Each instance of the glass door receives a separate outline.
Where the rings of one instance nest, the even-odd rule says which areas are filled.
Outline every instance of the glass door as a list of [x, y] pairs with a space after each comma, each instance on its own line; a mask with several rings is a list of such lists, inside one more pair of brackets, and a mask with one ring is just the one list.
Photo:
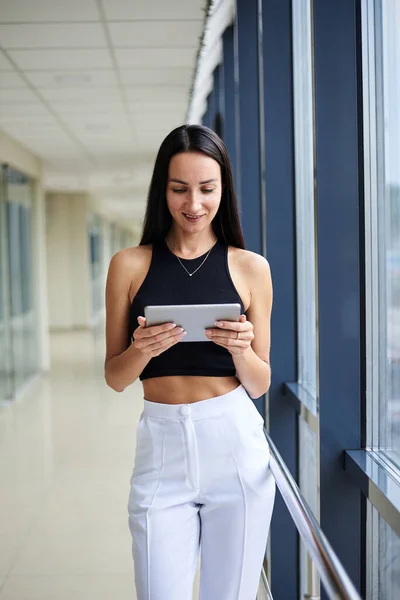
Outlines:
[[7, 190], [6, 181], [6, 170], [3, 166], [0, 171], [0, 403], [9, 400], [13, 397], [15, 389], [12, 338], [11, 334], [10, 285], [8, 253], [8, 236], [6, 194]]

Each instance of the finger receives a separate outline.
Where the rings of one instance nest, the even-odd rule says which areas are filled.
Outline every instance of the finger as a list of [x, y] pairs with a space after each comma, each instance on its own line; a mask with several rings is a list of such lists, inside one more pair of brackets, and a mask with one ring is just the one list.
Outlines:
[[184, 330], [176, 334], [171, 335], [161, 340], [151, 343], [147, 343], [141, 350], [146, 353], [150, 354], [155, 355], [159, 354], [180, 341], [185, 335]]
[[245, 320], [242, 320], [238, 322], [234, 321], [219, 321], [215, 322], [215, 326], [219, 329], [226, 329], [236, 331], [247, 331], [251, 329], [253, 325]]
[[176, 327], [176, 323], [172, 323], [168, 322], [170, 323], [159, 324], [161, 325], [147, 326], [143, 327], [141, 331], [141, 337], [151, 337], [158, 334], [171, 331], [172, 330]]
[[251, 338], [247, 338], [243, 336], [241, 336], [238, 340], [236, 336], [237, 335], [230, 335], [228, 336], [214, 336], [211, 341], [214, 341], [218, 343], [223, 343], [230, 346], [235, 345], [241, 346], [244, 342], [247, 346], [249, 341], [251, 341]]
[[177, 336], [183, 334], [183, 329], [180, 327], [175, 327], [174, 329], [156, 334], [151, 336], [145, 335], [137, 337], [140, 344], [141, 349], [158, 343], [163, 343], [164, 340], [173, 339]]
[[141, 327], [146, 327], [146, 318], [142, 316], [139, 316], [137, 319], [140, 328]]
[[[238, 332], [229, 330], [209, 330], [212, 332], [209, 334], [205, 333], [208, 338], [214, 340], [214, 339], [237, 340], [238, 338]], [[253, 339], [253, 336], [250, 331], [245, 331], [241, 330], [240, 333], [239, 341], [242, 340], [248, 341]]]
[[248, 325], [244, 323], [236, 323], [235, 326], [214, 328], [207, 329], [204, 331], [211, 331], [213, 335], [218, 335], [222, 333], [222, 332], [230, 334], [234, 334], [235, 337], [239, 331], [241, 336], [253, 330], [253, 326], [249, 323]]

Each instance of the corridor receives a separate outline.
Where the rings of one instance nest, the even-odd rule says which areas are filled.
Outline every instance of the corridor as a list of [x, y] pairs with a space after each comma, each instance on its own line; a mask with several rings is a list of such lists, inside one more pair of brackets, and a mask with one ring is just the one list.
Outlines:
[[17, 401], [0, 407], [0, 468], [2, 487], [0, 498], [0, 600], [69, 600], [73, 598], [89, 600], [134, 599], [133, 569], [126, 507], [134, 455], [134, 434], [142, 403], [140, 382], [136, 383], [119, 395], [106, 386], [102, 378], [103, 340], [91, 332], [75, 332], [51, 334], [51, 373], [37, 381], [26, 396], [21, 395]]

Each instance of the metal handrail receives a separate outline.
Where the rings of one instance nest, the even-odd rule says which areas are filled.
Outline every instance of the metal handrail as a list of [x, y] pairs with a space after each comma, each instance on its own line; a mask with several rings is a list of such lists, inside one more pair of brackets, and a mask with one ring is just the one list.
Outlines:
[[268, 433], [264, 430], [270, 449], [270, 468], [276, 482], [277, 486], [308, 551], [315, 564], [327, 594], [331, 600], [361, 600], [360, 596], [334, 551], [322, 531], [314, 515], [303, 496], [295, 481]]

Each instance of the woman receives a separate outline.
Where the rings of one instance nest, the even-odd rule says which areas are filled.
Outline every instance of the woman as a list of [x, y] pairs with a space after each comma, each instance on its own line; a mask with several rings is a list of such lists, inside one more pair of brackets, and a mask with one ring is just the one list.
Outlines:
[[[162, 143], [157, 156], [150, 186], [142, 238], [139, 246], [120, 251], [111, 259], [106, 288], [106, 340], [105, 379], [114, 390], [122, 391], [139, 377], [143, 384], [144, 406], [137, 429], [136, 452], [128, 506], [137, 595], [138, 600], [191, 600], [198, 553], [201, 546], [200, 600], [255, 600], [270, 523], [275, 494], [275, 483], [269, 468], [269, 448], [263, 432], [263, 421], [249, 396], [256, 398], [267, 392], [270, 384], [270, 319], [272, 304], [272, 285], [268, 262], [260, 255], [245, 250], [239, 219], [230, 163], [225, 146], [215, 132], [205, 126], [185, 125], [174, 129]], [[208, 341], [180, 343], [186, 333], [172, 323], [147, 327], [143, 315], [146, 304], [202, 304], [240, 302], [242, 312], [239, 322], [222, 322], [207, 331]]]

